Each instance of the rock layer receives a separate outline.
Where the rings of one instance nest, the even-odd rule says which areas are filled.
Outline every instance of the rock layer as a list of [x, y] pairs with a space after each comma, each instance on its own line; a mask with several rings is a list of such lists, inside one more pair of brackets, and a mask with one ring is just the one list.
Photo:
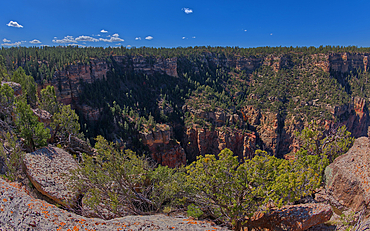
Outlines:
[[79, 166], [70, 154], [59, 148], [50, 146], [42, 148], [31, 153], [26, 153], [23, 160], [26, 170], [27, 175], [30, 180], [37, 189], [37, 190], [57, 203], [70, 208], [76, 206], [77, 200], [77, 195], [72, 189], [69, 178], [70, 174], [70, 170], [76, 169]]

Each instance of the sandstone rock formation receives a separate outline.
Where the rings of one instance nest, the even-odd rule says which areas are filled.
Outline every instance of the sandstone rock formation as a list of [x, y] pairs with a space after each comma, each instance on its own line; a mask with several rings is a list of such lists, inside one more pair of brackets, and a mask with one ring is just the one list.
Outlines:
[[309, 229], [309, 228], [323, 223], [329, 221], [333, 213], [330, 205], [318, 203], [319, 204], [305, 204], [285, 206], [280, 209], [273, 209], [266, 213], [258, 212], [255, 214], [247, 224], [248, 227], [257, 227], [275, 231], [282, 230], [288, 230], [301, 231]]
[[50, 146], [42, 148], [31, 153], [26, 153], [23, 160], [26, 170], [26, 174], [37, 190], [57, 203], [66, 207], [71, 208], [76, 206], [77, 198], [77, 194], [72, 191], [69, 178], [70, 174], [70, 170], [76, 169], [79, 166], [70, 154], [59, 148]]
[[168, 125], [164, 124], [156, 125], [156, 131], [142, 132], [140, 134], [143, 144], [147, 145], [151, 153], [152, 158], [159, 164], [173, 168], [182, 165], [186, 165], [186, 156], [185, 152], [180, 143], [172, 139], [172, 131]]
[[0, 177], [0, 228], [11, 231], [24, 230], [228, 230], [223, 228], [215, 226], [211, 222], [198, 221], [182, 218], [176, 218], [163, 215], [145, 216], [131, 216], [114, 219], [109, 221], [96, 218], [86, 218], [58, 208], [41, 200], [29, 196], [25, 190], [15, 183], [8, 183]]
[[325, 170], [326, 187], [326, 191], [329, 195], [332, 204], [339, 209], [342, 210], [350, 208], [356, 212], [365, 208], [369, 209], [370, 195], [370, 173], [369, 169], [370, 163], [370, 143], [368, 137], [362, 137], [355, 140], [353, 147], [345, 154], [335, 159], [333, 163], [328, 166]]
[[183, 145], [185, 149], [187, 154], [187, 158], [190, 162], [195, 160], [197, 155], [214, 154], [218, 154], [222, 149], [227, 148], [233, 151], [235, 155], [239, 156], [241, 159], [245, 157], [250, 158], [254, 157], [254, 153], [256, 142], [256, 137], [253, 133], [249, 134], [248, 133], [244, 134], [242, 131], [236, 130], [232, 131], [228, 130], [210, 130], [203, 128], [197, 128], [191, 127], [186, 130], [185, 137], [183, 141]]

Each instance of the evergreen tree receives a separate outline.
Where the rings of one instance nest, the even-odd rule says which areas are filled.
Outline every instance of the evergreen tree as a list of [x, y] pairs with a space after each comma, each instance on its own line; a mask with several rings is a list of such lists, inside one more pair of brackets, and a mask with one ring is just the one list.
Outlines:
[[24, 138], [27, 145], [33, 150], [36, 148], [44, 146], [47, 144], [47, 139], [50, 138], [50, 130], [47, 128], [45, 128], [43, 123], [38, 121], [37, 117], [34, 113], [31, 108], [26, 102], [25, 98], [17, 98], [15, 105], [15, 122], [18, 132], [22, 138]]

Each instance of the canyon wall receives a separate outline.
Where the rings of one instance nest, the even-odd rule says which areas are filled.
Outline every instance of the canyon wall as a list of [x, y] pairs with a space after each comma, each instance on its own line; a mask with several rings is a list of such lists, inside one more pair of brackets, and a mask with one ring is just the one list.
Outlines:
[[[190, 162], [196, 159], [196, 155], [203, 155], [209, 153], [217, 153], [224, 148], [229, 148], [241, 158], [252, 158], [255, 150], [259, 148], [266, 150], [273, 154], [281, 157], [285, 154], [298, 148], [294, 139], [294, 132], [302, 130], [306, 124], [292, 115], [281, 115], [277, 113], [267, 112], [251, 106], [247, 106], [235, 114], [229, 115], [223, 112], [206, 112], [202, 110], [196, 111], [185, 108], [184, 113], [187, 110], [201, 118], [214, 120], [214, 128], [208, 128], [193, 126], [184, 126], [184, 134], [181, 145], [173, 139], [169, 132], [163, 130], [146, 134], [141, 134], [143, 142], [151, 149], [152, 156], [158, 163], [172, 167], [186, 163], [185, 156]], [[78, 101], [78, 95], [82, 88], [81, 82], [91, 83], [96, 80], [105, 78], [113, 64], [104, 60], [91, 60], [90, 64], [76, 64], [68, 66], [62, 71], [57, 71], [52, 81], [40, 86], [53, 85], [56, 89], [58, 100], [66, 105]], [[205, 65], [232, 68], [249, 73], [264, 65], [271, 66], [276, 72], [282, 68], [288, 68], [293, 65], [289, 54], [245, 57], [239, 56], [227, 57], [217, 54], [208, 53], [202, 56], [200, 61]], [[156, 58], [139, 56], [135, 57], [121, 56], [113, 56], [112, 61], [125, 69], [144, 73], [149, 76], [158, 73], [179, 78], [182, 74], [180, 70], [185, 58]], [[340, 124], [346, 125], [354, 137], [368, 136], [369, 116], [366, 105], [366, 98], [355, 97], [349, 105], [331, 107], [327, 106], [327, 110], [338, 118], [342, 118]], [[318, 54], [310, 56], [313, 64], [326, 72], [335, 73], [343, 73], [359, 69], [366, 72], [368, 63], [368, 54], [338, 53], [334, 54]], [[79, 109], [88, 120], [98, 121], [101, 109], [90, 107], [86, 105], [80, 105], [76, 103], [75, 108]], [[226, 123], [234, 124], [239, 126], [224, 129]], [[328, 128], [334, 124], [334, 120], [326, 121]], [[199, 68], [194, 66], [194, 72], [199, 74]], [[248, 127], [247, 132], [236, 127]]]

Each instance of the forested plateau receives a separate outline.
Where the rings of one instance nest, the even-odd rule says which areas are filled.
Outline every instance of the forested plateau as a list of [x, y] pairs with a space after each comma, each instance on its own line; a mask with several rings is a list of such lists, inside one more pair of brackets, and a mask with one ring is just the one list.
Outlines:
[[299, 148], [294, 135], [295, 131], [300, 131], [312, 120], [319, 121], [326, 130], [345, 125], [354, 137], [367, 136], [369, 119], [368, 108], [370, 89], [368, 69], [368, 56], [370, 52], [367, 48], [345, 47], [330, 47], [312, 47], [240, 48], [234, 47], [154, 48], [80, 48], [72, 47], [14, 48], [3, 48], [0, 53], [3, 57], [3, 64], [10, 74], [20, 67], [37, 82], [37, 92], [49, 85], [54, 86], [58, 101], [64, 104], [71, 105], [79, 114], [81, 131], [92, 144], [96, 135], [101, 135], [110, 140], [120, 144], [121, 148], [129, 148], [152, 157], [159, 163], [173, 167], [194, 161], [198, 155], [210, 153], [216, 154], [227, 147], [240, 157], [252, 158], [256, 149], [262, 149], [280, 158]]

